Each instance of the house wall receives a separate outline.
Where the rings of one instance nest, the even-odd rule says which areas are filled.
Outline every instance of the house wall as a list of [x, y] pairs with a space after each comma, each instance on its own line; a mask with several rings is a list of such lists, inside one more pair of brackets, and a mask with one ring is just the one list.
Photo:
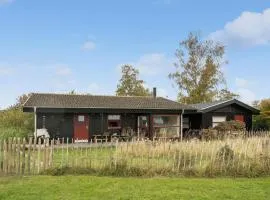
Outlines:
[[[74, 120], [74, 113], [58, 113], [48, 112], [50, 113], [42, 112], [37, 112], [37, 129], [46, 128], [48, 131], [51, 137], [69, 138], [73, 138], [74, 130], [73, 120]], [[149, 127], [151, 127], [151, 114], [149, 113], [124, 113], [113, 112], [109, 113], [88, 113], [89, 117], [89, 139], [95, 135], [102, 135], [106, 132], [109, 132], [108, 127], [108, 114], [121, 114], [121, 128], [132, 128], [136, 133], [138, 126], [138, 116], [142, 115], [148, 117], [149, 121]], [[166, 112], [160, 112], [160, 114], [166, 114]], [[151, 137], [152, 133], [147, 136]], [[158, 115], [159, 113], [154, 112]], [[85, 112], [81, 114], [86, 114]], [[151, 128], [149, 130], [151, 133]]]
[[240, 106], [236, 104], [232, 104], [219, 109], [218, 109], [205, 113], [202, 114], [202, 126], [203, 128], [207, 128], [212, 127], [212, 117], [215, 116], [226, 116], [227, 121], [234, 120], [234, 116], [237, 115], [243, 115], [244, 117], [245, 122], [247, 130], [253, 129], [252, 128], [252, 113], [251, 111]]
[[103, 117], [104, 119], [104, 115], [102, 113], [99, 113], [95, 114], [90, 114], [89, 117], [89, 135], [90, 137], [94, 135], [99, 135], [103, 134], [104, 130], [104, 125], [105, 125], [102, 119]]
[[[46, 128], [51, 136], [52, 137], [68, 138], [72, 138], [73, 136], [74, 129], [73, 126], [73, 114], [54, 114], [42, 113], [38, 113], [37, 116], [37, 129]], [[42, 123], [46, 122], [45, 123], [45, 124]], [[42, 126], [46, 125], [45, 126], [45, 127]], [[44, 119], [45, 116], [45, 121]]]

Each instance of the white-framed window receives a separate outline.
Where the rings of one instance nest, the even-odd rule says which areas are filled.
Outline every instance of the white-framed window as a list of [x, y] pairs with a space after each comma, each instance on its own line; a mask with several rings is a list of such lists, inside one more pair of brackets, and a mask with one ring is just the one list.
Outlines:
[[183, 120], [183, 128], [185, 129], [189, 129], [190, 128], [190, 124], [189, 117], [184, 117]]
[[158, 137], [170, 137], [179, 136], [180, 130], [180, 116], [178, 115], [154, 115], [153, 118], [153, 126], [155, 130], [155, 136]]
[[226, 120], [226, 116], [213, 116], [212, 119], [212, 127], [216, 127], [219, 123], [227, 121]]
[[79, 115], [78, 118], [78, 122], [84, 122], [85, 120], [85, 116], [83, 115]]
[[120, 115], [108, 115], [108, 120], [120, 120]]
[[121, 127], [121, 116], [119, 115], [108, 115], [108, 129], [120, 129]]

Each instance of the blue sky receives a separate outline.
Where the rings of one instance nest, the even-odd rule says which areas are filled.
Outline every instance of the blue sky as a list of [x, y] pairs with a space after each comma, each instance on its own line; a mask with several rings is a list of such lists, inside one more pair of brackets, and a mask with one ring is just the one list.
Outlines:
[[184, 39], [190, 31], [200, 31], [202, 36], [206, 38], [210, 37], [216, 40], [224, 42], [227, 46], [226, 57], [229, 61], [229, 65], [223, 66], [229, 89], [240, 94], [243, 101], [248, 102], [270, 96], [269, 78], [270, 72], [270, 5], [268, 0], [224, 1], [220, 2], [209, 0], [200, 1], [194, 0], [116, 0], [112, 1], [98, 0], [48, 0], [44, 1], [26, 0], [0, 0], [0, 89], [1, 93], [0, 108], [4, 108], [14, 103], [17, 96], [23, 93], [36, 92], [66, 92], [74, 89], [78, 92], [96, 94], [114, 94], [120, 74], [119, 65], [127, 63], [132, 64], [139, 69], [141, 73], [140, 78], [144, 79], [149, 89], [156, 85], [159, 95], [175, 99], [177, 95], [177, 89], [172, 86], [172, 82], [168, 78], [168, 73], [173, 71], [174, 54], [180, 40]]

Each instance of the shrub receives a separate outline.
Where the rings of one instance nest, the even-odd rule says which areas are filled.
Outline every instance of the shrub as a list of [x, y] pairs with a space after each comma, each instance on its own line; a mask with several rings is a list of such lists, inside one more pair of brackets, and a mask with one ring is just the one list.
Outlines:
[[5, 139], [16, 137], [26, 138], [30, 135], [28, 134], [32, 134], [34, 132], [31, 132], [26, 129], [24, 129], [16, 127], [6, 127], [0, 126], [0, 140]]
[[31, 113], [25, 113], [21, 110], [23, 109], [15, 108], [11, 108], [0, 113], [0, 125], [6, 127], [15, 127], [29, 130], [33, 131], [34, 129], [34, 115]]
[[26, 137], [30, 134], [33, 134], [34, 130], [34, 115], [29, 113], [23, 113], [21, 109], [19, 108], [11, 108], [0, 113], [0, 139], [5, 139], [9, 137]]
[[233, 121], [228, 121], [219, 123], [215, 128], [214, 126], [214, 129], [220, 132], [233, 131], [244, 131], [245, 129], [246, 128], [244, 123], [239, 121], [237, 121], [231, 120]]
[[203, 129], [201, 135], [201, 139], [203, 140], [207, 140], [207, 141], [215, 139], [218, 139], [218, 131], [214, 129], [210, 128], [208, 129]]
[[59, 167], [51, 168], [41, 172], [40, 174], [43, 175], [59, 176], [68, 175], [83, 175], [87, 174], [92, 175], [97, 175], [97, 171], [91, 168], [76, 167], [72, 167], [64, 166], [63, 167]]
[[217, 156], [218, 160], [223, 160], [227, 161], [229, 160], [233, 160], [234, 156], [234, 151], [229, 147], [230, 146], [226, 144], [225, 146], [221, 147], [219, 151], [217, 152]]
[[254, 116], [253, 119], [253, 129], [256, 130], [269, 130], [270, 128], [270, 119], [268, 118], [263, 117], [265, 116], [257, 115], [259, 116]]

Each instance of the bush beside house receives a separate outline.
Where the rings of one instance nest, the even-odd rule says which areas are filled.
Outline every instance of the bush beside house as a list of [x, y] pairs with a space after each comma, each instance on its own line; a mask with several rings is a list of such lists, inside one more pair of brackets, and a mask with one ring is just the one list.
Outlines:
[[218, 139], [222, 139], [228, 137], [234, 137], [243, 135], [245, 130], [246, 130], [245, 124], [243, 122], [232, 120], [233, 121], [228, 121], [219, 123], [216, 127], [207, 129], [204, 129], [202, 132], [202, 139], [205, 140]]
[[32, 113], [24, 113], [22, 110], [23, 103], [25, 102], [29, 95], [22, 95], [17, 99], [17, 103], [7, 109], [0, 112], [0, 139], [5, 139], [11, 137], [26, 137], [33, 133], [34, 131], [34, 114]]

